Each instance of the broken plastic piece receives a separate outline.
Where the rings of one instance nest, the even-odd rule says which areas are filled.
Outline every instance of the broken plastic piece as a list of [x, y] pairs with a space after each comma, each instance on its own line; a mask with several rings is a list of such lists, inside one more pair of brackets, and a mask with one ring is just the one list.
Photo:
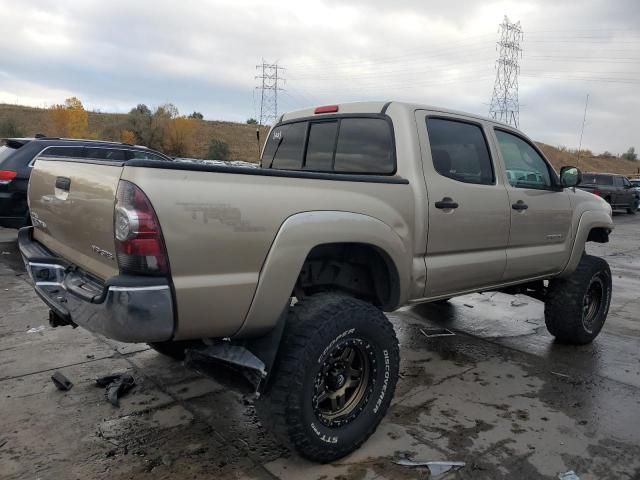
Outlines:
[[39, 326], [37, 327], [33, 327], [27, 330], [27, 333], [38, 333], [44, 331], [46, 327], [44, 326]]
[[580, 480], [580, 479], [576, 473], [572, 470], [567, 472], [558, 474], [558, 478], [561, 480]]
[[401, 459], [394, 462], [398, 465], [410, 467], [426, 467], [429, 469], [431, 476], [436, 476], [454, 470], [454, 471], [464, 467], [467, 463], [458, 461], [415, 461], [407, 459]]
[[135, 386], [135, 380], [130, 374], [115, 374], [114, 375], [110, 375], [96, 379], [96, 385], [102, 387], [106, 387], [105, 398], [114, 406], [119, 407], [119, 398], [125, 394]]
[[57, 388], [62, 391], [67, 391], [71, 389], [73, 385], [71, 381], [60, 372], [56, 371], [51, 377], [51, 379], [56, 387]]
[[519, 307], [528, 305], [528, 302], [523, 301], [516, 299], [511, 301], [511, 306], [515, 307]]

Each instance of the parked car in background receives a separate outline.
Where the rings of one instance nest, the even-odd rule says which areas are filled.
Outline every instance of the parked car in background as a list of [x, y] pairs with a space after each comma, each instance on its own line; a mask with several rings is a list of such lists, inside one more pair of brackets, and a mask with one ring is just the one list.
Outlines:
[[635, 214], [638, 208], [640, 195], [628, 178], [622, 175], [603, 173], [583, 173], [582, 180], [578, 187], [583, 190], [590, 192], [601, 197], [611, 205], [612, 209], [624, 209], [630, 214]]
[[27, 188], [32, 168], [37, 158], [45, 154], [50, 157], [77, 159], [89, 159], [99, 161], [124, 161], [132, 159], [163, 160], [172, 160], [168, 157], [145, 147], [112, 142], [42, 137], [43, 138], [9, 138], [0, 140], [0, 227], [19, 228], [29, 224], [30, 220], [27, 202]]

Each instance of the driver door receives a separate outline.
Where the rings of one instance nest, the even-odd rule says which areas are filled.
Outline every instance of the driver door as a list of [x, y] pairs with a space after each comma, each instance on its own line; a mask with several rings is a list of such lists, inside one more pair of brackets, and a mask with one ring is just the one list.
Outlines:
[[510, 209], [510, 233], [508, 246], [506, 252], [507, 260], [503, 280], [512, 281], [561, 272], [568, 259], [570, 250], [569, 245], [572, 241], [571, 235], [572, 211], [568, 193], [559, 186], [559, 179], [549, 164], [537, 148], [517, 131], [496, 126], [494, 134], [506, 173], [505, 177]]

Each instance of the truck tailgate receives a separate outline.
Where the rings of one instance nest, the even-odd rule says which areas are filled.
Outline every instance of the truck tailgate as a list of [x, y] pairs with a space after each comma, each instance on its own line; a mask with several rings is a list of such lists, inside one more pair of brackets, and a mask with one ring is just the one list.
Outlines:
[[114, 207], [119, 179], [122, 171], [122, 165], [115, 163], [84, 163], [80, 161], [67, 161], [39, 158], [36, 163], [30, 178], [29, 197], [35, 239], [69, 262], [103, 279], [119, 274], [115, 256], [114, 219]]

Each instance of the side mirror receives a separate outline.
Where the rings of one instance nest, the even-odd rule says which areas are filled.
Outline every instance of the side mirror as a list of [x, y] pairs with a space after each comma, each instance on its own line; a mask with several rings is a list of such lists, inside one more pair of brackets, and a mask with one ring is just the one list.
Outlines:
[[563, 166], [560, 171], [560, 175], [561, 185], [564, 187], [574, 187], [582, 182], [582, 173], [579, 168], [572, 166]]

